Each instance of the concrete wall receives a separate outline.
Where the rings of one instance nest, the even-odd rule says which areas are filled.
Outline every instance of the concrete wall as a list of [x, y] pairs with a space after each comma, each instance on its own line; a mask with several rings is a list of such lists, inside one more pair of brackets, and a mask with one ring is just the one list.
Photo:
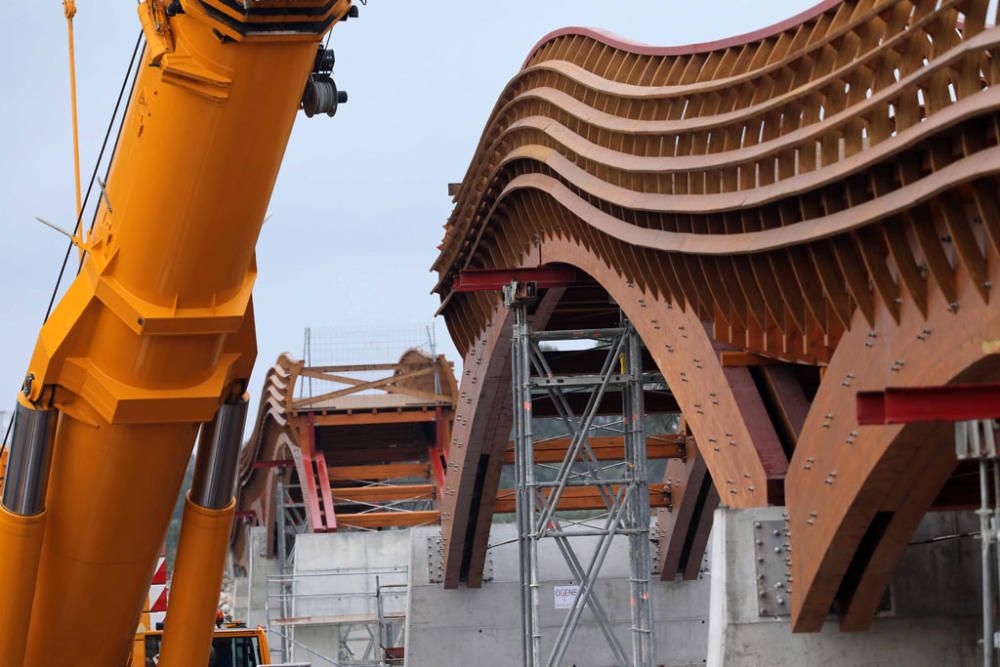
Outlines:
[[[411, 592], [407, 634], [407, 663], [408, 667], [511, 667], [520, 664], [520, 602], [517, 543], [506, 544], [492, 548], [493, 580], [484, 583], [481, 589], [444, 590], [440, 584], [429, 581], [427, 539], [438, 534], [437, 528], [412, 530]], [[707, 578], [692, 582], [664, 583], [654, 577], [653, 594], [658, 664], [676, 667], [704, 664], [707, 648], [707, 627], [709, 584]], [[627, 538], [615, 539], [596, 592], [613, 622], [615, 632], [627, 651], [631, 650]], [[554, 542], [546, 539], [540, 544], [541, 612], [544, 651], [547, 656], [567, 611], [554, 609], [553, 586], [571, 583], [563, 560]], [[603, 635], [587, 609], [563, 664], [593, 667], [609, 667], [615, 663]], [[516, 537], [515, 524], [494, 524], [489, 543], [500, 544]], [[577, 538], [573, 541], [582, 560], [586, 563], [593, 550], [594, 538]]]
[[[765, 508], [749, 510], [716, 510], [711, 547], [713, 567], [708, 666], [730, 666], [808, 667], [812, 666], [865, 667], [904, 665], [908, 667], [970, 666], [981, 664], [976, 652], [979, 633], [979, 541], [963, 539], [910, 546], [891, 584], [891, 607], [878, 617], [869, 633], [841, 633], [833, 616], [818, 634], [792, 634], [788, 617], [760, 617], [762, 601], [757, 583], [760, 572], [754, 553], [754, 543], [758, 536], [757, 522], [782, 521], [782, 508]], [[927, 515], [913, 542], [937, 536], [964, 533], [978, 529], [978, 519], [971, 513], [942, 513]]]
[[[978, 665], [979, 611], [979, 542], [963, 539], [911, 545], [893, 581], [889, 606], [868, 633], [841, 633], [833, 616], [821, 633], [792, 635], [787, 616], [762, 615], [755, 544], [759, 522], [781, 522], [781, 507], [750, 510], [718, 510], [710, 550], [711, 573], [694, 582], [664, 583], [654, 579], [653, 594], [658, 666], [683, 667], [702, 665], [749, 667], [835, 665], [839, 667]], [[510, 667], [520, 664], [520, 604], [514, 524], [495, 524], [491, 536], [492, 579], [478, 589], [444, 590], [439, 582], [435, 549], [440, 533], [436, 526], [404, 531], [360, 532], [300, 536], [295, 552], [296, 616], [329, 617], [374, 612], [369, 602], [353, 594], [374, 591], [374, 577], [357, 572], [399, 568], [399, 575], [381, 575], [383, 583], [404, 580], [403, 570], [409, 573], [409, 594], [406, 620], [408, 667]], [[615, 540], [596, 593], [611, 617], [615, 632], [628, 651], [630, 620], [626, 538]], [[567, 611], [554, 609], [553, 586], [572, 582], [555, 544], [546, 539], [540, 549], [543, 650], [547, 655]], [[563, 664], [567, 667], [609, 667], [615, 664], [599, 628], [587, 610]], [[976, 530], [979, 522], [972, 513], [929, 514], [913, 541]], [[338, 659], [339, 629], [328, 623], [297, 626], [294, 638], [320, 655]], [[263, 623], [264, 579], [277, 565], [258, 556], [263, 552], [262, 535], [252, 534], [255, 552], [249, 623]], [[236, 614], [244, 615], [248, 583], [245, 578], [236, 580]], [[328, 663], [300, 647], [291, 657], [321, 667]], [[593, 537], [573, 541], [584, 561], [593, 550]]]
[[[294, 586], [290, 616], [304, 618], [304, 622], [288, 632], [298, 644], [293, 644], [290, 660], [310, 662], [316, 667], [332, 664], [320, 656], [336, 661], [341, 653], [341, 635], [365, 639], [348, 642], [350, 647], [361, 653], [367, 640], [367, 632], [362, 623], [338, 626], [331, 621], [369, 617], [376, 614], [375, 599], [376, 575], [382, 585], [401, 584], [405, 586], [386, 596], [384, 608], [387, 614], [405, 614], [411, 539], [407, 531], [384, 531], [380, 532], [344, 532], [332, 534], [304, 534], [297, 537], [294, 553], [292, 574]], [[235, 579], [233, 595], [236, 616], [247, 621], [249, 626], [268, 625], [265, 604], [271, 605], [271, 619], [280, 617], [279, 585], [271, 584], [269, 601], [267, 579], [278, 574], [277, 559], [265, 559], [264, 528], [252, 528], [251, 533], [252, 571]], [[281, 635], [275, 630], [268, 634], [273, 659], [280, 659]]]
[[251, 570], [233, 579], [233, 617], [238, 620], [245, 621], [249, 627], [266, 626], [265, 606], [267, 577], [277, 574], [278, 568], [276, 559], [267, 559], [265, 546], [266, 530], [262, 527], [252, 527], [250, 531], [249, 543]]
[[[410, 537], [407, 531], [348, 531], [329, 534], [304, 534], [297, 537], [294, 556], [295, 596], [292, 615], [316, 620], [294, 627], [293, 638], [316, 653], [312, 653], [299, 645], [293, 646], [291, 657], [295, 660], [310, 660], [319, 667], [328, 663], [317, 658], [317, 653], [339, 661], [349, 657], [343, 646], [344, 642], [357, 657], [364, 655], [370, 638], [363, 619], [376, 617], [376, 576], [380, 585], [407, 584], [410, 553]], [[403, 615], [406, 609], [406, 587], [393, 590], [399, 593], [387, 595], [384, 600], [384, 613]]]

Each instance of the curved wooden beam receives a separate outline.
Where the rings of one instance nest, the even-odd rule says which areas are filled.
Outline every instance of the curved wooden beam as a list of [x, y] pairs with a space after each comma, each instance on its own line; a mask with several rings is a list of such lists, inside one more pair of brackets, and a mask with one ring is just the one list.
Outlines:
[[[612, 267], [582, 245], [567, 240], [540, 238], [537, 247], [524, 253], [521, 266], [534, 266], [540, 255], [548, 262], [572, 265], [598, 282], [629, 317], [667, 382], [695, 439], [704, 444], [701, 451], [723, 503], [730, 507], [763, 506], [780, 497], [787, 461], [776, 432], [746, 368], [723, 368], [720, 358], [721, 351], [693, 310], [683, 311], [621, 279]], [[446, 540], [445, 585], [451, 588], [463, 581], [474, 587], [480, 583], [492, 513], [511, 420], [509, 346], [511, 320], [495, 295], [489, 295], [495, 304], [489, 327], [467, 355], [452, 443], [442, 528]], [[547, 318], [536, 312], [534, 326], [543, 329]], [[556, 306], [543, 300], [542, 310]]]
[[841, 0], [824, 0], [790, 18], [759, 30], [720, 40], [673, 47], [653, 46], [631, 41], [608, 31], [585, 27], [570, 27], [554, 30], [539, 40], [532, 49], [525, 63], [529, 63], [547, 45], [564, 36], [585, 36], [603, 44], [632, 53], [656, 56], [669, 56], [686, 55], [713, 51], [741, 45], [771, 37], [808, 21], [841, 5]]
[[[883, 310], [872, 329], [857, 320], [834, 355], [807, 418], [787, 477], [786, 490], [793, 555], [794, 584], [793, 615], [795, 631], [819, 630], [839, 592], [843, 610], [842, 629], [859, 630], [868, 627], [910, 537], [957, 464], [953, 442], [954, 434], [950, 424], [858, 427], [855, 405], [857, 391], [893, 386], [932, 386], [966, 381], [979, 382], [1000, 379], [1000, 362], [994, 344], [1000, 331], [1000, 309], [982, 302], [967, 273], [959, 272], [959, 308], [951, 309], [940, 294], [932, 295], [927, 319], [913, 306], [904, 306], [898, 326]], [[1000, 281], [1000, 257], [992, 255], [991, 279]]]

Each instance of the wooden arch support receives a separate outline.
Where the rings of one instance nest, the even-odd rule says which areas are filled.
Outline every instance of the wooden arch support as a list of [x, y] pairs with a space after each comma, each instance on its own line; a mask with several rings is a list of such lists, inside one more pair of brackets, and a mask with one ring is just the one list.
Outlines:
[[[952, 426], [948, 423], [858, 427], [856, 409], [857, 392], [895, 386], [921, 386], [990, 381], [1000, 377], [1000, 309], [984, 301], [966, 271], [957, 271], [958, 302], [950, 306], [939, 293], [932, 293], [926, 320], [912, 304], [904, 304], [898, 326], [886, 310], [881, 310], [873, 328], [856, 321], [833, 357], [807, 419], [787, 476], [786, 493], [793, 551], [793, 628], [797, 631], [819, 630], [836, 598], [840, 602], [842, 630], [867, 630], [892, 574], [915, 529], [956, 466]], [[1000, 281], [1000, 256], [990, 255], [991, 281]]]
[[[571, 265], [595, 279], [631, 319], [673, 394], [703, 456], [722, 503], [730, 507], [755, 507], [780, 499], [787, 461], [774, 427], [747, 369], [722, 367], [719, 348], [693, 310], [676, 307], [624, 280], [592, 251], [569, 240], [547, 237], [523, 256], [520, 266], [534, 266], [540, 254], [547, 262]], [[452, 441], [442, 526], [446, 544], [445, 585], [453, 588], [463, 581], [469, 586], [479, 586], [486, 551], [492, 510], [510, 426], [510, 320], [495, 294], [479, 298], [490, 299], [495, 303], [488, 327], [470, 349], [464, 368]], [[543, 328], [560, 295], [550, 290], [535, 315], [535, 327]]]

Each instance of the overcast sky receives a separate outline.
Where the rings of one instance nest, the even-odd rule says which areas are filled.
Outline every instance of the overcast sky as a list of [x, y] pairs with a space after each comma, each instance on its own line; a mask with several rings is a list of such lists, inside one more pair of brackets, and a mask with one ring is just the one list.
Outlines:
[[[298, 117], [258, 248], [259, 274], [255, 296], [259, 350], [253, 390], [281, 351], [301, 353], [303, 327], [329, 326], [362, 336], [383, 328], [419, 331], [430, 322], [438, 300], [428, 293], [435, 280], [429, 272], [451, 206], [446, 184], [461, 180], [493, 103], [537, 40], [552, 29], [570, 25], [599, 27], [640, 42], [669, 46], [716, 39], [768, 26], [812, 6], [816, 0], [541, 0], [501, 3], [478, 0], [369, 0], [359, 20], [337, 25], [333, 39], [337, 57], [336, 82], [350, 93], [350, 102], [332, 119]], [[1, 3], [0, 38], [6, 56], [0, 60], [0, 205], [0, 383], [13, 394], [21, 383], [64, 249], [65, 238], [33, 221], [36, 214], [71, 228], [74, 206], [65, 28], [60, 0]], [[139, 28], [133, 1], [77, 0], [76, 38], [83, 173], [89, 175]], [[439, 349], [455, 357], [444, 326], [438, 322]], [[0, 400], [0, 411], [14, 403]]]

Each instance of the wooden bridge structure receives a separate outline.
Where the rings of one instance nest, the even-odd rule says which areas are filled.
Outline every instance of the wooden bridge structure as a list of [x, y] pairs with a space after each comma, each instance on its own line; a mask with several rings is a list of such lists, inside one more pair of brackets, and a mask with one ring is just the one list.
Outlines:
[[457, 391], [453, 367], [443, 356], [433, 358], [416, 349], [405, 351], [397, 363], [310, 366], [283, 354], [267, 374], [253, 433], [241, 454], [237, 497], [239, 521], [231, 539], [235, 562], [247, 566], [246, 524], [266, 527], [267, 556], [275, 557], [283, 542], [278, 533], [287, 533], [286, 551], [290, 553], [295, 534], [306, 532], [332, 532], [344, 528], [372, 530], [437, 523], [446, 462], [443, 446], [448, 441]]
[[[694, 443], [668, 465], [660, 550], [664, 578], [692, 574], [691, 562], [700, 561], [715, 504], [737, 509], [782, 504], [787, 510], [791, 550], [793, 630], [817, 631], [834, 606], [845, 630], [867, 629], [907, 543], [925, 512], [978, 502], [978, 480], [956, 461], [949, 423], [859, 426], [856, 409], [858, 391], [1000, 380], [1000, 314], [993, 286], [1000, 284], [1000, 89], [1000, 34], [986, 0], [829, 0], [773, 28], [717, 42], [665, 49], [639, 45], [590, 29], [563, 29], [543, 38], [499, 97], [463, 182], [454, 189], [455, 204], [436, 263], [441, 310], [463, 359], [440, 516], [445, 539], [445, 586], [479, 586], [510, 428], [510, 315], [497, 291], [462, 288], [491, 272], [537, 270], [540, 297], [532, 315], [535, 330], [615, 326], [622, 311], [644, 340], [649, 368], [661, 372]], [[574, 275], [546, 285], [543, 278], [552, 270]]]

